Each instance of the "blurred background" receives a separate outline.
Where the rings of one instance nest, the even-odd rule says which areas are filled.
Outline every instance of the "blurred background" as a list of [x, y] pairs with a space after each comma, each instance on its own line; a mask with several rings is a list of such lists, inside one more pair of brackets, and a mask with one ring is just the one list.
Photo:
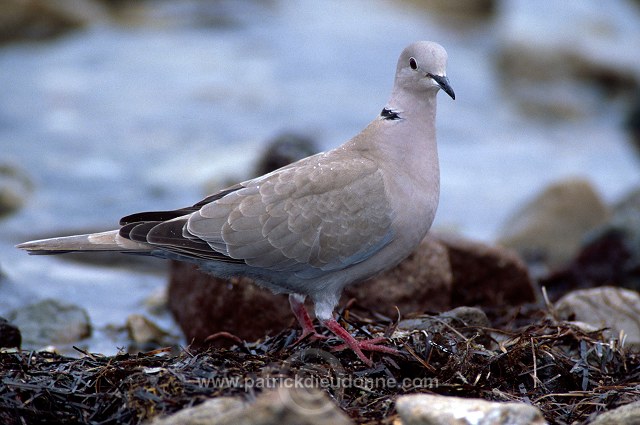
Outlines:
[[[124, 323], [131, 313], [148, 315], [168, 332], [178, 334], [168, 314], [161, 308], [165, 266], [161, 260], [132, 266], [125, 259], [109, 266], [66, 260], [62, 257], [32, 257], [15, 249], [13, 245], [29, 239], [114, 228], [120, 217], [139, 210], [170, 209], [190, 205], [224, 182], [249, 178], [268, 141], [286, 132], [313, 139], [321, 151], [337, 146], [361, 130], [383, 108], [391, 89], [398, 54], [407, 44], [419, 40], [438, 40], [449, 52], [448, 76], [456, 93], [456, 101], [440, 94], [437, 119], [441, 167], [441, 202], [434, 227], [490, 243], [503, 239], [520, 208], [545, 189], [567, 179], [587, 184], [600, 208], [615, 204], [639, 185], [640, 169], [633, 142], [639, 133], [640, 1], [630, 0], [537, 0], [359, 0], [345, 1], [117, 0], [0, 0], [0, 317], [36, 301], [52, 297], [84, 308], [94, 330], [85, 345], [93, 351], [111, 354], [125, 343]], [[594, 210], [588, 202], [580, 208]]]

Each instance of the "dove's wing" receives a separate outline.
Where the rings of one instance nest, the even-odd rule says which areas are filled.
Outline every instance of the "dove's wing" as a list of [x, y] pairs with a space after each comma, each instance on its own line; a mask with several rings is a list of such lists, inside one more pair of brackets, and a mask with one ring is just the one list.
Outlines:
[[314, 156], [296, 164], [241, 184], [208, 198], [208, 202], [175, 212], [163, 212], [158, 218], [170, 218], [163, 222], [154, 221], [152, 216], [138, 216], [133, 218], [140, 221], [125, 226], [123, 234], [137, 241], [142, 241], [190, 256], [234, 262], [242, 262], [248, 265], [273, 270], [288, 270], [311, 276], [318, 272], [342, 269], [365, 260], [389, 243], [393, 236], [391, 225], [393, 218], [381, 172], [373, 161], [359, 157], [345, 158], [334, 158], [328, 153]]

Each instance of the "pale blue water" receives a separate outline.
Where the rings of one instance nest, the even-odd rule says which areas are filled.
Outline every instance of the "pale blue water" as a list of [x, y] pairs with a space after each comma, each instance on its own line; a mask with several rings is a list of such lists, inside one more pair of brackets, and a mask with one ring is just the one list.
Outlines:
[[[359, 131], [378, 114], [389, 94], [398, 53], [410, 42], [422, 39], [437, 40], [449, 50], [449, 77], [458, 97], [454, 102], [443, 94], [439, 100], [438, 123], [442, 176], [442, 196], [435, 226], [456, 230], [470, 237], [491, 242], [508, 213], [543, 186], [564, 176], [587, 176], [610, 202], [638, 183], [638, 166], [621, 128], [620, 105], [614, 102], [572, 122], [535, 120], [520, 113], [502, 89], [495, 65], [500, 20], [460, 28], [403, 2], [359, 1], [222, 3], [230, 25], [208, 28], [189, 12], [189, 3], [166, 2], [154, 16], [163, 24], [134, 27], [101, 25], [48, 42], [11, 44], [0, 48], [0, 161], [16, 164], [32, 178], [36, 187], [21, 212], [0, 222], [0, 267], [9, 278], [0, 282], [0, 313], [29, 301], [50, 296], [74, 302], [87, 308], [95, 325], [122, 324], [127, 314], [145, 312], [142, 302], [152, 289], [164, 286], [165, 277], [66, 262], [54, 257], [31, 257], [13, 248], [14, 243], [67, 230], [112, 228], [123, 215], [140, 210], [183, 207], [200, 199], [210, 179], [245, 178], [266, 140], [285, 130], [314, 135], [323, 149], [336, 146]], [[116, 344], [98, 336], [91, 349], [113, 353]], [[166, 316], [160, 323], [171, 326]]]

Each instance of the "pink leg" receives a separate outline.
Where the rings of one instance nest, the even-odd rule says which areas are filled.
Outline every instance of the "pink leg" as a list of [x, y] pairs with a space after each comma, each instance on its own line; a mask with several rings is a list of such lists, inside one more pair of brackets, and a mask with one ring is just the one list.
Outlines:
[[296, 294], [290, 294], [289, 299], [290, 305], [293, 313], [302, 328], [302, 333], [296, 342], [296, 344], [305, 338], [310, 334], [312, 339], [327, 339], [327, 337], [316, 332], [311, 319], [304, 304], [304, 297]]
[[348, 347], [352, 349], [355, 353], [363, 362], [369, 366], [373, 365], [372, 361], [363, 354], [363, 350], [368, 351], [375, 351], [395, 355], [401, 354], [395, 349], [388, 347], [377, 345], [386, 341], [386, 338], [375, 338], [367, 340], [357, 340], [339, 324], [334, 318], [320, 322], [346, 344], [337, 347], [338, 351]]

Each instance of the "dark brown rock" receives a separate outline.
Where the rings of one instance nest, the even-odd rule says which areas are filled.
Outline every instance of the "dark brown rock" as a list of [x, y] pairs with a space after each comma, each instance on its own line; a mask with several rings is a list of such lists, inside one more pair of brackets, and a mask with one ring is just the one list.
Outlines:
[[0, 317], [0, 348], [14, 348], [12, 347], [20, 348], [21, 344], [21, 334], [19, 329], [15, 326], [10, 323], [4, 318]]
[[[257, 286], [248, 278], [220, 279], [204, 273], [191, 264], [171, 261], [168, 297], [169, 308], [186, 336], [187, 342], [199, 345], [210, 335], [222, 331], [229, 332], [244, 340], [254, 340], [274, 331], [276, 332], [293, 323], [294, 318], [289, 308], [287, 295], [276, 295], [265, 289]], [[224, 345], [229, 342], [221, 339], [217, 345]]]
[[623, 287], [635, 290], [640, 290], [640, 189], [634, 189], [612, 208], [613, 212], [607, 223], [591, 233], [578, 254], [565, 267], [555, 270], [540, 281], [547, 289], [550, 299], [555, 300], [572, 289], [582, 289], [606, 285]]
[[634, 259], [633, 253], [628, 244], [624, 232], [616, 229], [609, 229], [600, 234], [584, 246], [579, 254], [565, 267], [551, 273], [540, 280], [540, 285], [546, 287], [549, 298], [554, 301], [572, 290], [590, 288], [605, 285], [614, 285], [636, 289], [640, 287], [637, 283], [640, 275], [640, 269]]
[[418, 312], [448, 310], [451, 306], [452, 274], [447, 249], [435, 238], [427, 237], [415, 251], [397, 266], [368, 281], [346, 288], [344, 297], [355, 298], [358, 305], [374, 311], [382, 313], [393, 318], [397, 315], [396, 305], [402, 315]]
[[537, 299], [537, 290], [529, 274], [526, 264], [515, 252], [505, 248], [483, 244], [458, 237], [439, 235], [439, 241], [447, 248], [451, 268], [453, 275], [452, 296], [452, 306], [472, 306], [497, 307], [507, 305], [516, 305], [533, 302]]

